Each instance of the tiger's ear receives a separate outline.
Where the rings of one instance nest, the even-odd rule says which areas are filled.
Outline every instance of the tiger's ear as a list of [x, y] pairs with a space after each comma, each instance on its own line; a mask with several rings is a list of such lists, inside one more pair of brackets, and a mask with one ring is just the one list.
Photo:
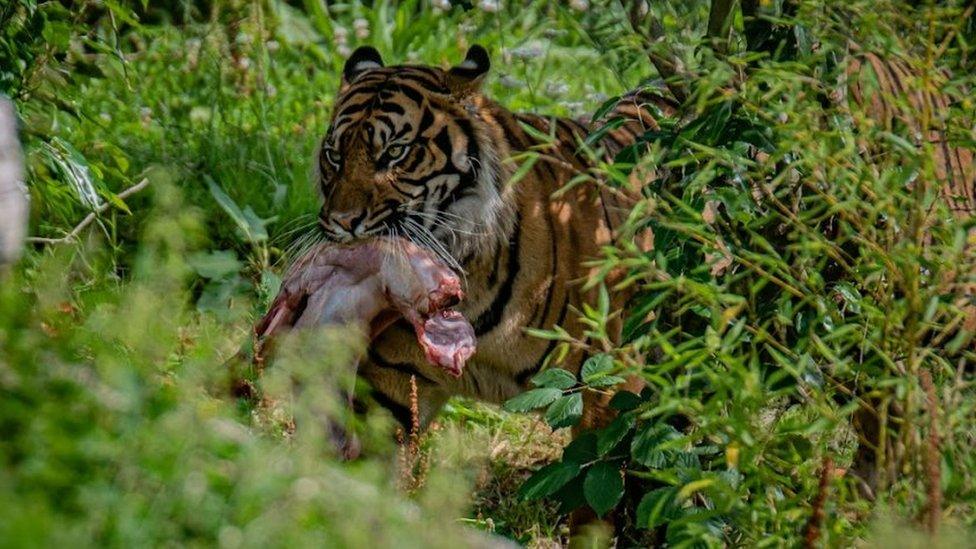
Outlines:
[[343, 87], [351, 83], [362, 74], [370, 70], [383, 67], [383, 62], [379, 53], [376, 49], [370, 46], [361, 46], [352, 53], [346, 62], [343, 70], [342, 83]]
[[485, 76], [490, 68], [490, 59], [487, 51], [481, 45], [472, 45], [467, 51], [465, 59], [462, 63], [451, 68], [447, 75], [447, 85], [453, 95], [462, 96], [477, 92], [480, 88]]

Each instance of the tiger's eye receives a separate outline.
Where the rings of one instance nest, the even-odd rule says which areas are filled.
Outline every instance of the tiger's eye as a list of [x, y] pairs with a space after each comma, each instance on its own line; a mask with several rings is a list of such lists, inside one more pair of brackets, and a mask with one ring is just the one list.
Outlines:
[[397, 160], [404, 155], [406, 151], [406, 147], [402, 145], [393, 145], [386, 150], [388, 157], [392, 160]]

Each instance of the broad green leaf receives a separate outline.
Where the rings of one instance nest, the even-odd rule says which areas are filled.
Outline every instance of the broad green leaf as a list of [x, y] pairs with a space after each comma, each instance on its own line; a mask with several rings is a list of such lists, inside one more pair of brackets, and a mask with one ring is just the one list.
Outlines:
[[547, 423], [554, 429], [570, 426], [576, 424], [582, 414], [583, 408], [583, 403], [582, 394], [578, 392], [562, 396], [550, 405], [545, 416]]
[[520, 487], [519, 492], [520, 497], [526, 500], [543, 498], [551, 495], [576, 477], [580, 470], [580, 466], [576, 463], [559, 461], [545, 466], [537, 471]]
[[615, 447], [622, 441], [634, 426], [635, 422], [635, 417], [631, 414], [620, 414], [606, 427], [598, 433], [597, 450], [600, 455], [604, 455]]
[[638, 527], [652, 529], [681, 516], [681, 508], [677, 500], [677, 489], [673, 487], [666, 487], [653, 490], [645, 494], [638, 506], [636, 514]]
[[619, 376], [613, 375], [606, 375], [593, 378], [588, 383], [589, 386], [594, 388], [609, 387], [623, 383], [627, 380]]
[[678, 433], [668, 424], [648, 424], [639, 429], [631, 445], [631, 455], [635, 461], [653, 469], [658, 469], [667, 466], [671, 451], [658, 448], [665, 442], [678, 437]]
[[593, 462], [599, 457], [597, 451], [597, 434], [593, 432], [586, 432], [576, 437], [564, 448], [562, 459], [564, 461], [570, 461], [582, 464]]
[[574, 478], [549, 497], [559, 502], [559, 514], [566, 514], [585, 505], [586, 501], [584, 494], [584, 485], [585, 475], [580, 474]]
[[617, 505], [624, 493], [624, 486], [619, 467], [609, 462], [599, 462], [592, 466], [587, 473], [584, 483], [584, 493], [587, 502], [600, 518]]
[[513, 412], [526, 412], [549, 405], [562, 396], [562, 391], [555, 388], [537, 388], [522, 393], [504, 403], [503, 408], [508, 411]]
[[595, 378], [606, 374], [613, 370], [614, 366], [612, 356], [605, 353], [600, 353], [587, 359], [582, 367], [581, 374], [584, 383], [588, 383]]
[[560, 389], [568, 389], [576, 385], [577, 381], [575, 377], [569, 372], [560, 368], [552, 368], [535, 375], [531, 380], [534, 385], [538, 387], [544, 387]]
[[633, 392], [620, 390], [616, 393], [610, 401], [609, 406], [612, 409], [620, 411], [628, 411], [637, 408], [642, 402], [642, 398]]

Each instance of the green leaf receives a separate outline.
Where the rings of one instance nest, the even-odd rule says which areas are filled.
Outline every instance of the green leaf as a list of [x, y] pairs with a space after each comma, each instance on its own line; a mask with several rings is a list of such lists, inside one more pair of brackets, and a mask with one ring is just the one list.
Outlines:
[[513, 412], [526, 412], [549, 405], [562, 395], [562, 391], [555, 388], [539, 388], [524, 392], [509, 400], [504, 403], [503, 408], [508, 411]]
[[564, 462], [560, 461], [546, 466], [535, 472], [519, 489], [519, 496], [524, 500], [537, 499], [550, 496], [576, 477], [580, 470], [579, 464], [571, 462]]
[[568, 389], [576, 385], [577, 381], [573, 374], [565, 370], [558, 368], [552, 368], [535, 375], [532, 379], [532, 383], [538, 387], [546, 387], [560, 389]]
[[614, 366], [612, 356], [605, 353], [600, 353], [587, 359], [582, 367], [581, 374], [584, 383], [588, 383], [595, 378], [606, 374], [613, 370]]
[[597, 377], [588, 382], [588, 386], [595, 388], [607, 387], [617, 385], [625, 382], [627, 380], [619, 376], [611, 375], [606, 375], [608, 376]]
[[559, 503], [559, 514], [567, 514], [574, 510], [582, 507], [587, 504], [584, 494], [584, 485], [585, 475], [578, 475], [549, 497]]
[[671, 520], [678, 518], [681, 514], [681, 508], [677, 500], [677, 489], [673, 487], [665, 487], [656, 489], [644, 495], [637, 509], [637, 526], [641, 528], [653, 529]]
[[638, 431], [631, 445], [631, 454], [634, 460], [641, 464], [654, 469], [666, 468], [672, 451], [658, 448], [668, 440], [672, 440], [681, 436], [668, 424], [648, 424]]
[[220, 250], [209, 253], [202, 252], [193, 254], [187, 258], [187, 262], [199, 276], [209, 279], [220, 279], [232, 274], [236, 274], [240, 269], [242, 265], [238, 260], [234, 252], [226, 250]]
[[597, 450], [600, 455], [604, 455], [615, 447], [622, 441], [634, 426], [636, 420], [632, 414], [622, 414], [617, 417], [606, 427], [599, 432], [597, 442]]
[[578, 392], [567, 395], [564, 395], [550, 405], [545, 417], [548, 424], [554, 429], [570, 426], [576, 424], [582, 414], [583, 406], [582, 394]]
[[614, 410], [623, 411], [627, 411], [635, 409], [642, 403], [642, 399], [638, 394], [628, 391], [621, 390], [614, 395], [609, 404], [609, 407]]
[[513, 186], [526, 176], [533, 167], [539, 158], [539, 154], [530, 154], [518, 167], [506, 184]]
[[581, 464], [586, 464], [594, 461], [599, 457], [597, 451], [597, 434], [593, 432], [586, 432], [576, 437], [564, 448], [562, 459], [564, 461], [570, 461]]
[[592, 466], [587, 473], [584, 483], [584, 494], [587, 502], [600, 518], [616, 506], [624, 494], [624, 485], [619, 468], [614, 464], [607, 462], [599, 462]]
[[599, 120], [608, 113], [615, 107], [616, 107], [620, 100], [620, 96], [615, 96], [609, 98], [602, 103], [596, 110], [593, 115], [591, 119], [595, 121]]
[[209, 176], [205, 175], [209, 191], [219, 205], [231, 218], [244, 236], [245, 240], [251, 243], [261, 242], [267, 240], [268, 236], [264, 226], [264, 221], [257, 217], [251, 209], [242, 210], [224, 190]]

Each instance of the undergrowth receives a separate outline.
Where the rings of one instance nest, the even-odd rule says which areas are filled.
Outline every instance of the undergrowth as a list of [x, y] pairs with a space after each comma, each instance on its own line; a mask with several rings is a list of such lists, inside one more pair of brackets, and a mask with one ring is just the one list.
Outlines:
[[[954, 146], [975, 149], [972, 60], [973, 16], [961, 2], [739, 2], [758, 18], [735, 11], [726, 36], [707, 36], [710, 2], [653, 2], [653, 55], [673, 54], [681, 71], [661, 83], [620, 2], [461, 2], [445, 11], [446, 2], [130, 2], [13, 0], [0, 6], [0, 92], [13, 98], [22, 120], [33, 238], [23, 261], [0, 275], [0, 546], [199, 544], [229, 546], [486, 546], [502, 536], [540, 548], [568, 541], [567, 511], [586, 506], [620, 523], [618, 544], [745, 545], [961, 544], [974, 529], [972, 351], [957, 290], [969, 281], [970, 222], [948, 212], [936, 182], [938, 144], [918, 137], [934, 127]], [[328, 364], [347, 361], [357, 347], [341, 331], [304, 339], [267, 372], [265, 406], [250, 408], [227, 398], [223, 365], [246, 342], [251, 320], [277, 290], [281, 268], [314, 220], [319, 201], [309, 180], [312, 151], [324, 131], [346, 53], [360, 44], [374, 45], [389, 60], [451, 65], [476, 41], [493, 53], [487, 94], [508, 108], [564, 115], [595, 113], [611, 97], [643, 84], [666, 95], [682, 92], [681, 109], [583, 184], [640, 185], [645, 199], [631, 215], [623, 237], [596, 264], [605, 273], [622, 267], [637, 296], [626, 311], [611, 311], [603, 300], [580, 312], [593, 329], [583, 338], [541, 333], [594, 354], [578, 379], [545, 373], [509, 410], [524, 411], [610, 387], [625, 374], [645, 378], [646, 391], [614, 399], [620, 415], [609, 427], [569, 442], [568, 429], [550, 430], [543, 420], [460, 400], [450, 402], [429, 435], [404, 433], [403, 458], [397, 459], [391, 420], [381, 413], [359, 418], [376, 457], [347, 464], [337, 459], [321, 424], [339, 408], [332, 395], [355, 380], [330, 378]], [[863, 86], [894, 104], [894, 120], [881, 124], [867, 106], [838, 101], [853, 47], [908, 59], [910, 86], [948, 93], [952, 106], [924, 109], [866, 72]], [[872, 453], [875, 479], [854, 474], [867, 411], [874, 411], [884, 450]], [[649, 255], [629, 245], [625, 235], [650, 228], [656, 249]], [[611, 342], [602, 327], [617, 314], [627, 317], [624, 342]], [[64, 238], [89, 212], [108, 206], [77, 238]], [[559, 426], [573, 423], [556, 409], [546, 419]], [[122, 192], [145, 181], [145, 189], [121, 199]]]

